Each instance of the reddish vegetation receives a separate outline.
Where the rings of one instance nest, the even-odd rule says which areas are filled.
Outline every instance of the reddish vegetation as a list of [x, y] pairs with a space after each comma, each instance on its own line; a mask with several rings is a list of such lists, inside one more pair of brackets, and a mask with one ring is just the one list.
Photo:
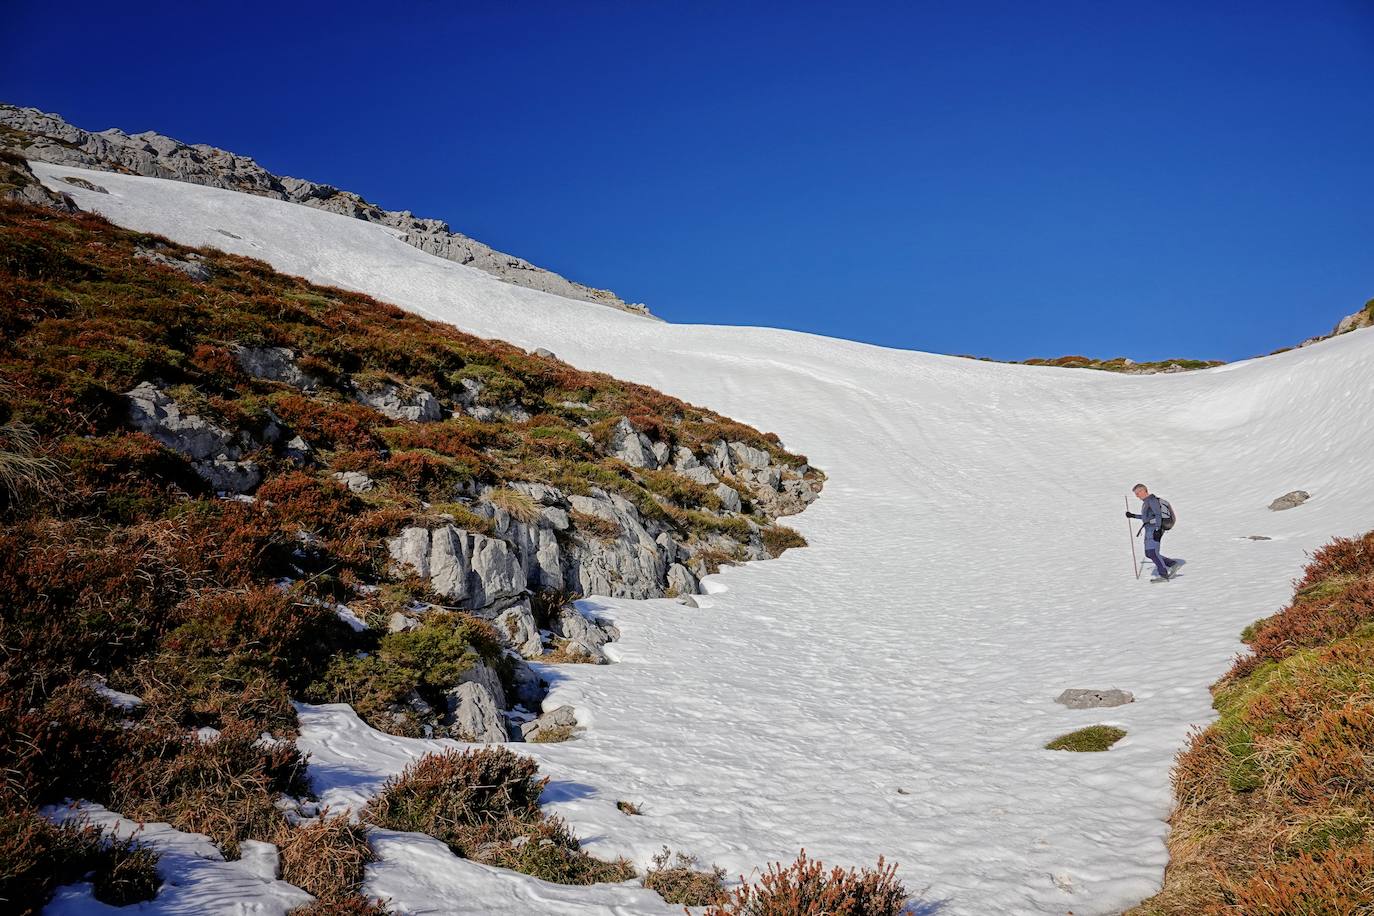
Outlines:
[[1173, 776], [1178, 805], [1171, 820], [1170, 859], [1163, 891], [1132, 912], [1138, 916], [1209, 914], [1345, 916], [1370, 913], [1374, 895], [1374, 770], [1374, 604], [1374, 531], [1353, 539], [1338, 538], [1316, 552], [1296, 588], [1293, 602], [1281, 612], [1250, 627], [1244, 637], [1252, 648], [1213, 689], [1220, 720], [1197, 734], [1179, 759]]
[[888, 865], [880, 858], [875, 869], [845, 870], [838, 867], [827, 869], [822, 862], [809, 859], [804, 850], [791, 866], [771, 865], [756, 886], [743, 885], [726, 902], [707, 909], [707, 916], [900, 916], [911, 897], [895, 876], [896, 865]]

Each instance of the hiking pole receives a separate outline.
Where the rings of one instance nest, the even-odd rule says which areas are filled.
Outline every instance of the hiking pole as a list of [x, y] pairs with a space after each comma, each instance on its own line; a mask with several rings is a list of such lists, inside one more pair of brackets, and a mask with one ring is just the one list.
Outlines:
[[[1134, 574], [1137, 581], [1140, 577], [1140, 566], [1135, 549], [1135, 536], [1131, 534], [1130, 527], [1130, 520], [1128, 516], [1126, 520], [1128, 532], [1130, 539], [1133, 562]], [[1129, 498], [1123, 496], [1123, 500], [1126, 508], [1127, 513], [1129, 513]]]

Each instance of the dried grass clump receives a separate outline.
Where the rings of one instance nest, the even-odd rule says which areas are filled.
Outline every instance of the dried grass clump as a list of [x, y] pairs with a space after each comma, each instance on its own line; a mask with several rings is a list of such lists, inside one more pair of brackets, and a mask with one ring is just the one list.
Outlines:
[[370, 899], [360, 894], [355, 894], [342, 899], [329, 901], [317, 900], [309, 904], [294, 908], [288, 912], [288, 916], [388, 916], [391, 912], [383, 901]]
[[230, 859], [238, 857], [240, 841], [246, 839], [273, 840], [281, 820], [274, 800], [282, 793], [307, 794], [304, 759], [290, 742], [265, 747], [255, 729], [247, 723], [229, 723], [218, 738], [206, 741], [177, 734], [161, 736], [137, 747], [132, 754], [115, 765], [110, 792], [111, 807], [129, 817], [148, 821], [163, 820], [184, 831], [204, 833], [212, 838]]
[[619, 539], [623, 533], [620, 524], [612, 520], [588, 513], [574, 510], [570, 513], [573, 528], [580, 533], [604, 541], [613, 541]]
[[0, 508], [7, 503], [16, 503], [30, 494], [42, 494], [57, 481], [63, 468], [60, 462], [43, 451], [43, 443], [36, 431], [26, 424], [18, 422], [10, 422], [0, 426]]
[[297, 827], [283, 826], [276, 838], [280, 856], [282, 880], [299, 887], [316, 897], [322, 903], [338, 905], [356, 899], [360, 893], [367, 864], [376, 859], [369, 844], [366, 825], [352, 821], [345, 815], [330, 817], [327, 809], [317, 820]]
[[774, 862], [755, 886], [743, 885], [724, 902], [706, 910], [706, 916], [901, 916], [911, 896], [896, 878], [896, 865], [887, 865], [881, 857], [875, 869], [845, 870], [838, 867], [827, 870], [823, 863], [808, 859], [803, 849], [795, 863], [786, 867]]
[[58, 886], [79, 881], [90, 874], [96, 899], [114, 907], [152, 899], [161, 883], [156, 874], [158, 855], [131, 838], [121, 839], [110, 838], [92, 825], [70, 822], [57, 825], [29, 810], [13, 810], [0, 814], [0, 902], [6, 903], [6, 912], [22, 916], [37, 916]]
[[726, 874], [723, 869], [715, 866], [708, 870], [703, 869], [695, 857], [681, 853], [673, 853], [665, 846], [652, 860], [653, 866], [647, 872], [644, 879], [645, 887], [656, 892], [668, 903], [690, 906], [704, 906], [723, 903], [726, 898], [724, 883]]
[[536, 761], [500, 747], [461, 750], [451, 750], [422, 757], [389, 781], [364, 810], [364, 818], [386, 829], [424, 832], [446, 843], [455, 854], [485, 864], [512, 869], [550, 881], [569, 885], [628, 880], [635, 872], [627, 861], [603, 862], [584, 853], [577, 838], [560, 818], [544, 816], [537, 803], [548, 779], [539, 777]]
[[1131, 912], [1137, 916], [1251, 914], [1338, 916], [1374, 912], [1374, 770], [1374, 620], [1374, 535], [1374, 531], [1358, 538], [1333, 540], [1314, 555], [1287, 609], [1248, 628], [1245, 637], [1253, 649], [1213, 689], [1219, 720], [1195, 735], [1177, 761], [1173, 775], [1177, 806], [1171, 818], [1170, 859], [1163, 891]]
[[505, 511], [513, 518], [520, 522], [527, 524], [534, 522], [539, 516], [539, 507], [531, 496], [522, 492], [508, 488], [500, 488], [492, 491], [488, 497], [488, 501], [493, 505]]
[[787, 549], [806, 547], [808, 543], [803, 535], [791, 528], [780, 525], [772, 525], [762, 529], [760, 535], [763, 544], [769, 555], [775, 558], [781, 556]]

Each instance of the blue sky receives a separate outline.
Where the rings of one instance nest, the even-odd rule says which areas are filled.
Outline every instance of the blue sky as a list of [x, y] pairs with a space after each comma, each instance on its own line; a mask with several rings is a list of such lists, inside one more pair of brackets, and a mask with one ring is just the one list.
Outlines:
[[673, 321], [765, 324], [918, 349], [1015, 359], [1068, 354], [1242, 358], [1328, 330], [1374, 293], [1374, 4], [1366, 0], [1211, 2], [688, 3], [98, 4], [9, 3], [0, 64], [0, 99], [57, 112], [83, 128], [148, 129], [249, 154], [273, 171], [334, 183], [387, 206], [448, 219], [457, 230], [589, 284], [607, 287]]

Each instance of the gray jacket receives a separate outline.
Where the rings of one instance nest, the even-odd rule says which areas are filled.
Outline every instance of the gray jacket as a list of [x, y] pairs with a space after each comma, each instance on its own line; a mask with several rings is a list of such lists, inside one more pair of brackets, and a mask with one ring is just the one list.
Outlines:
[[1147, 535], [1157, 535], [1162, 526], [1163, 512], [1158, 495], [1151, 494], [1143, 501], [1141, 514], [1130, 513], [1130, 517], [1141, 519]]

